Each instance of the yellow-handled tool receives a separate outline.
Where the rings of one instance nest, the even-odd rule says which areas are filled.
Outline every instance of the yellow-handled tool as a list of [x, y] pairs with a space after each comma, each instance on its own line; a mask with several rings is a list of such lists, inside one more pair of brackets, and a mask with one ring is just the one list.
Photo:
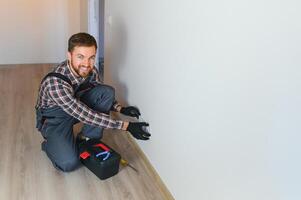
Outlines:
[[130, 164], [129, 163], [128, 161], [122, 158], [121, 157], [120, 164], [123, 166], [128, 166], [138, 173], [139, 173], [137, 169]]

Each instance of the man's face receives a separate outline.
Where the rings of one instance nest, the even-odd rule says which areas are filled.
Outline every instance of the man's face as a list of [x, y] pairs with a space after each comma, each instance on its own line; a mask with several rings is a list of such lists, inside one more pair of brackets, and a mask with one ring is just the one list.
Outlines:
[[96, 50], [94, 46], [89, 47], [81, 46], [75, 46], [72, 52], [68, 52], [68, 58], [70, 67], [80, 76], [84, 78], [85, 77], [87, 77], [92, 70], [94, 66], [96, 54]]

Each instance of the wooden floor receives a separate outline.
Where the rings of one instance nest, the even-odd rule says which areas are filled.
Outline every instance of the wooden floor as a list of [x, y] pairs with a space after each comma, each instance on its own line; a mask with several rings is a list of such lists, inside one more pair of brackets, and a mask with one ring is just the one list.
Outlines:
[[173, 199], [143, 155], [132, 141], [129, 135], [121, 131], [105, 132], [104, 141], [120, 153], [125, 158], [129, 160], [139, 171], [139, 174], [128, 167], [121, 167], [119, 173], [113, 177], [102, 181], [86, 168], [82, 167], [73, 172], [65, 173], [58, 171], [54, 168], [44, 152], [41, 151], [40, 146], [42, 139], [41, 135], [35, 130], [35, 122], [34, 107], [36, 100], [38, 88], [41, 79], [48, 71], [51, 65], [45, 64], [41, 65], [28, 65], [0, 66], [0, 157], [0, 199], [7, 200], [48, 200], [99, 200], [150, 200]]

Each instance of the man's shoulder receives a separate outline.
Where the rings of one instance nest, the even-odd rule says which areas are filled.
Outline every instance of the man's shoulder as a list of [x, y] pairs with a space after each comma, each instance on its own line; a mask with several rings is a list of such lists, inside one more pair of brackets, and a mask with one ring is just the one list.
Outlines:
[[69, 76], [67, 64], [67, 61], [63, 61], [54, 67], [44, 78], [42, 82], [45, 82], [48, 86], [49, 84], [51, 85], [55, 83], [64, 84], [64, 82], [66, 82], [70, 85], [72, 85], [72, 83]]
[[51, 71], [57, 73], [66, 74], [68, 66], [67, 68], [67, 61], [66, 60], [60, 63], [56, 66], [55, 65], [54, 69]]

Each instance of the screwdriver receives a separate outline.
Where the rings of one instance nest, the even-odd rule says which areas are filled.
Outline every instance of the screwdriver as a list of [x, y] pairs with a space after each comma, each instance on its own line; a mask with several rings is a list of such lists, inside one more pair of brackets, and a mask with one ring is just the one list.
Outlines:
[[137, 169], [130, 164], [129, 163], [128, 161], [122, 158], [121, 157], [120, 164], [124, 166], [128, 166], [138, 173], [139, 173]]

